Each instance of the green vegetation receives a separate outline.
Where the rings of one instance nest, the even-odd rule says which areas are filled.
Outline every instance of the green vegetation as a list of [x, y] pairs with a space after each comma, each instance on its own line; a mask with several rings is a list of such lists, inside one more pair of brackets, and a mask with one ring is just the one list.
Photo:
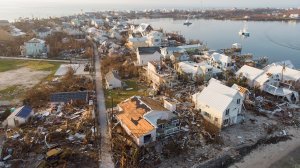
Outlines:
[[[26, 67], [36, 71], [49, 71], [52, 73], [45, 79], [47, 80], [51, 80], [54, 74], [59, 67], [61, 63], [57, 62], [37, 61], [18, 60], [0, 59], [0, 73], [3, 72], [11, 70], [20, 69], [18, 68]], [[23, 86], [13, 85], [8, 87], [3, 90], [0, 90], [0, 99], [3, 100], [13, 100], [17, 98], [21, 98], [24, 94], [26, 91]]]
[[12, 85], [14, 86], [9, 86], [9, 87], [3, 90], [0, 90], [0, 99], [5, 100], [12, 100], [17, 96], [22, 94], [23, 92], [24, 94], [24, 91], [22, 87], [17, 85]]
[[2, 59], [0, 59], [0, 72], [5, 72], [5, 71], [17, 69], [23, 67], [27, 67], [34, 70], [45, 71], [49, 71], [54, 72], [57, 70], [61, 63], [56, 62], [38, 61], [17, 60]]
[[119, 103], [124, 100], [132, 96], [138, 95], [136, 96], [145, 96], [146, 92], [146, 87], [138, 85], [136, 81], [137, 80], [130, 79], [132, 80], [127, 80], [123, 81], [127, 84], [127, 87], [123, 89], [105, 90], [105, 94], [106, 102], [105, 100], [106, 106], [106, 108], [111, 108], [112, 101], [111, 98], [113, 99], [113, 105], [114, 107]]

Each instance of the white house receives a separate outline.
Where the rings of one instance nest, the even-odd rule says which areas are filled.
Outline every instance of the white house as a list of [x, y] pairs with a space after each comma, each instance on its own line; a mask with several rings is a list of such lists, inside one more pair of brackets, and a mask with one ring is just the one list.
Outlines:
[[[252, 88], [257, 87], [261, 87], [264, 83], [266, 81], [262, 80], [259, 80], [259, 78], [264, 72], [263, 70], [259, 69], [246, 65], [245, 65], [239, 69], [236, 73], [236, 76], [239, 77], [243, 77], [247, 78], [247, 82], [248, 86]], [[265, 76], [266, 78], [268, 77], [266, 76]], [[260, 79], [262, 79], [261, 77]]]
[[118, 104], [119, 112], [120, 113], [115, 116], [128, 135], [132, 137], [135, 143], [139, 146], [143, 146], [152, 142], [156, 141], [156, 137], [162, 136], [169, 135], [179, 131], [179, 122], [176, 117], [173, 113], [162, 106], [156, 101], [150, 98], [146, 97], [134, 96]]
[[119, 76], [116, 71], [111, 71], [107, 73], [105, 77], [106, 85], [106, 89], [108, 89], [121, 88], [122, 86], [122, 81], [120, 77]]
[[148, 46], [159, 46], [157, 47], [161, 46], [162, 41], [163, 33], [156, 31], [152, 31], [148, 34], [147, 35], [147, 42]]
[[223, 70], [229, 70], [233, 68], [234, 67], [234, 63], [232, 59], [230, 57], [223, 54], [217, 53], [216, 52], [211, 55], [210, 64], [215, 67]]
[[154, 30], [151, 26], [151, 25], [146, 23], [142, 23], [136, 28], [132, 27], [134, 28], [133, 32], [135, 33], [139, 32], [140, 33], [144, 36], [145, 36], [149, 33]]
[[201, 93], [197, 93], [192, 96], [192, 99], [195, 104], [195, 109], [200, 110], [205, 119], [215, 125], [219, 128], [221, 128], [237, 123], [238, 114], [240, 114], [242, 110], [243, 97], [238, 90], [229, 87], [224, 85], [219, 81], [213, 78], [209, 82], [208, 86], [204, 88]]
[[204, 80], [208, 80], [213, 77], [213, 68], [211, 65], [199, 63], [194, 62], [190, 61], [186, 61], [182, 62], [179, 62], [176, 66], [176, 70], [181, 74], [188, 75], [189, 79], [194, 80], [198, 77], [204, 77]]
[[33, 110], [29, 107], [27, 106], [23, 106], [18, 108], [7, 118], [8, 127], [12, 128], [20, 126], [22, 124], [26, 123], [30, 117], [34, 114]]
[[148, 46], [147, 41], [147, 37], [141, 35], [143, 34], [140, 33], [132, 33], [131, 35], [130, 33], [128, 40], [127, 45], [129, 48], [136, 49], [139, 47], [146, 47]]
[[42, 27], [40, 28], [36, 30], [35, 29], [35, 33], [38, 37], [43, 39], [51, 35], [52, 33], [52, 31], [50, 27]]
[[176, 81], [176, 73], [169, 67], [164, 64], [163, 65], [161, 61], [150, 61], [149, 63], [148, 61], [147, 72], [147, 77], [150, 83], [151, 82], [153, 86], [154, 91], [155, 90], [158, 90], [163, 87], [169, 88], [172, 87], [177, 84]]
[[137, 50], [137, 65], [139, 66], [143, 66], [148, 64], [148, 62], [153, 61], [160, 61], [160, 60], [162, 56], [160, 52], [160, 48], [158, 47], [138, 47]]
[[175, 52], [182, 52], [180, 53], [186, 52], [185, 49], [177, 47], [163, 47], [165, 48], [161, 48], [161, 53], [164, 59], [169, 59], [171, 55]]
[[293, 19], [299, 19], [300, 18], [299, 14], [290, 14], [290, 16], [289, 17]]
[[46, 55], [48, 51], [48, 49], [44, 40], [39, 39], [35, 38], [32, 39], [24, 43], [22, 54], [26, 56], [32, 56], [34, 57], [39, 56]]
[[170, 56], [170, 60], [174, 63], [186, 61], [189, 61], [190, 60], [190, 56], [185, 52], [172, 52], [174, 53]]
[[277, 64], [273, 64], [266, 66], [263, 70], [252, 67], [245, 65], [236, 73], [237, 78], [238, 77], [245, 77], [248, 81], [248, 85], [253, 88], [255, 87], [261, 89], [259, 90], [264, 91], [273, 95], [286, 98], [288, 101], [293, 103], [299, 101], [299, 95], [297, 91], [296, 90], [295, 92], [293, 87], [299, 85], [300, 81], [300, 71], [287, 67]]

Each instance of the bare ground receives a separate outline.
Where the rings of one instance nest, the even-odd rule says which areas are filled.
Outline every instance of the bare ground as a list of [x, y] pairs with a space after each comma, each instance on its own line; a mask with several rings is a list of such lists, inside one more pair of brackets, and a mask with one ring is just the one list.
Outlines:
[[292, 128], [287, 131], [287, 133], [293, 135], [293, 136], [292, 140], [276, 143], [278, 144], [273, 144], [262, 146], [255, 150], [245, 157], [242, 161], [231, 166], [230, 168], [248, 168], [252, 167], [261, 168], [265, 168], [272, 167], [273, 163], [274, 163], [287, 155], [291, 152], [298, 148], [299, 150], [300, 142], [300, 130], [298, 129]]
[[30, 88], [34, 86], [40, 82], [43, 79], [48, 76], [51, 72], [47, 71], [39, 71], [33, 70], [29, 68], [23, 67], [25, 68], [19, 68], [19, 69], [2, 72], [0, 74], [0, 90], [3, 90], [11, 86], [18, 85], [18, 86], [22, 86], [26, 88]]

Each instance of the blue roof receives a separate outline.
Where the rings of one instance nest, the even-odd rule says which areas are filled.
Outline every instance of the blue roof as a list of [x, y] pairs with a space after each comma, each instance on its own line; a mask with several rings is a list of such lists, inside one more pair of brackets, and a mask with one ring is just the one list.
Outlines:
[[27, 106], [23, 106], [15, 116], [23, 118], [27, 118], [30, 114], [32, 110], [31, 108]]
[[88, 95], [89, 92], [87, 91], [80, 91], [76, 92], [66, 92], [54, 93], [50, 95], [50, 102], [62, 102], [66, 103], [71, 101], [71, 100], [75, 101], [73, 100], [78, 100], [87, 101]]

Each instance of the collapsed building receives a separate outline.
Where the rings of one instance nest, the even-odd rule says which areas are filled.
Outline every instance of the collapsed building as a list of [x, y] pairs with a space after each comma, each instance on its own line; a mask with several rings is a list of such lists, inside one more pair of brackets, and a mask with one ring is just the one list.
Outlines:
[[300, 71], [281, 65], [275, 64], [271, 64], [263, 69], [259, 69], [245, 65], [237, 72], [236, 71], [236, 76], [238, 77], [242, 77], [246, 78], [248, 83], [249, 87], [254, 88], [258, 88], [262, 91], [266, 92], [272, 95], [285, 98], [290, 102], [293, 103], [299, 102], [299, 93], [295, 90], [295, 86], [299, 85], [300, 81]]
[[160, 138], [169, 135], [173, 134], [180, 131], [179, 122], [176, 116], [170, 111], [162, 106], [156, 101], [150, 98], [146, 97], [134, 96], [118, 104], [119, 113], [116, 116], [116, 118], [128, 135], [130, 135], [138, 146], [143, 146], [155, 141]]

